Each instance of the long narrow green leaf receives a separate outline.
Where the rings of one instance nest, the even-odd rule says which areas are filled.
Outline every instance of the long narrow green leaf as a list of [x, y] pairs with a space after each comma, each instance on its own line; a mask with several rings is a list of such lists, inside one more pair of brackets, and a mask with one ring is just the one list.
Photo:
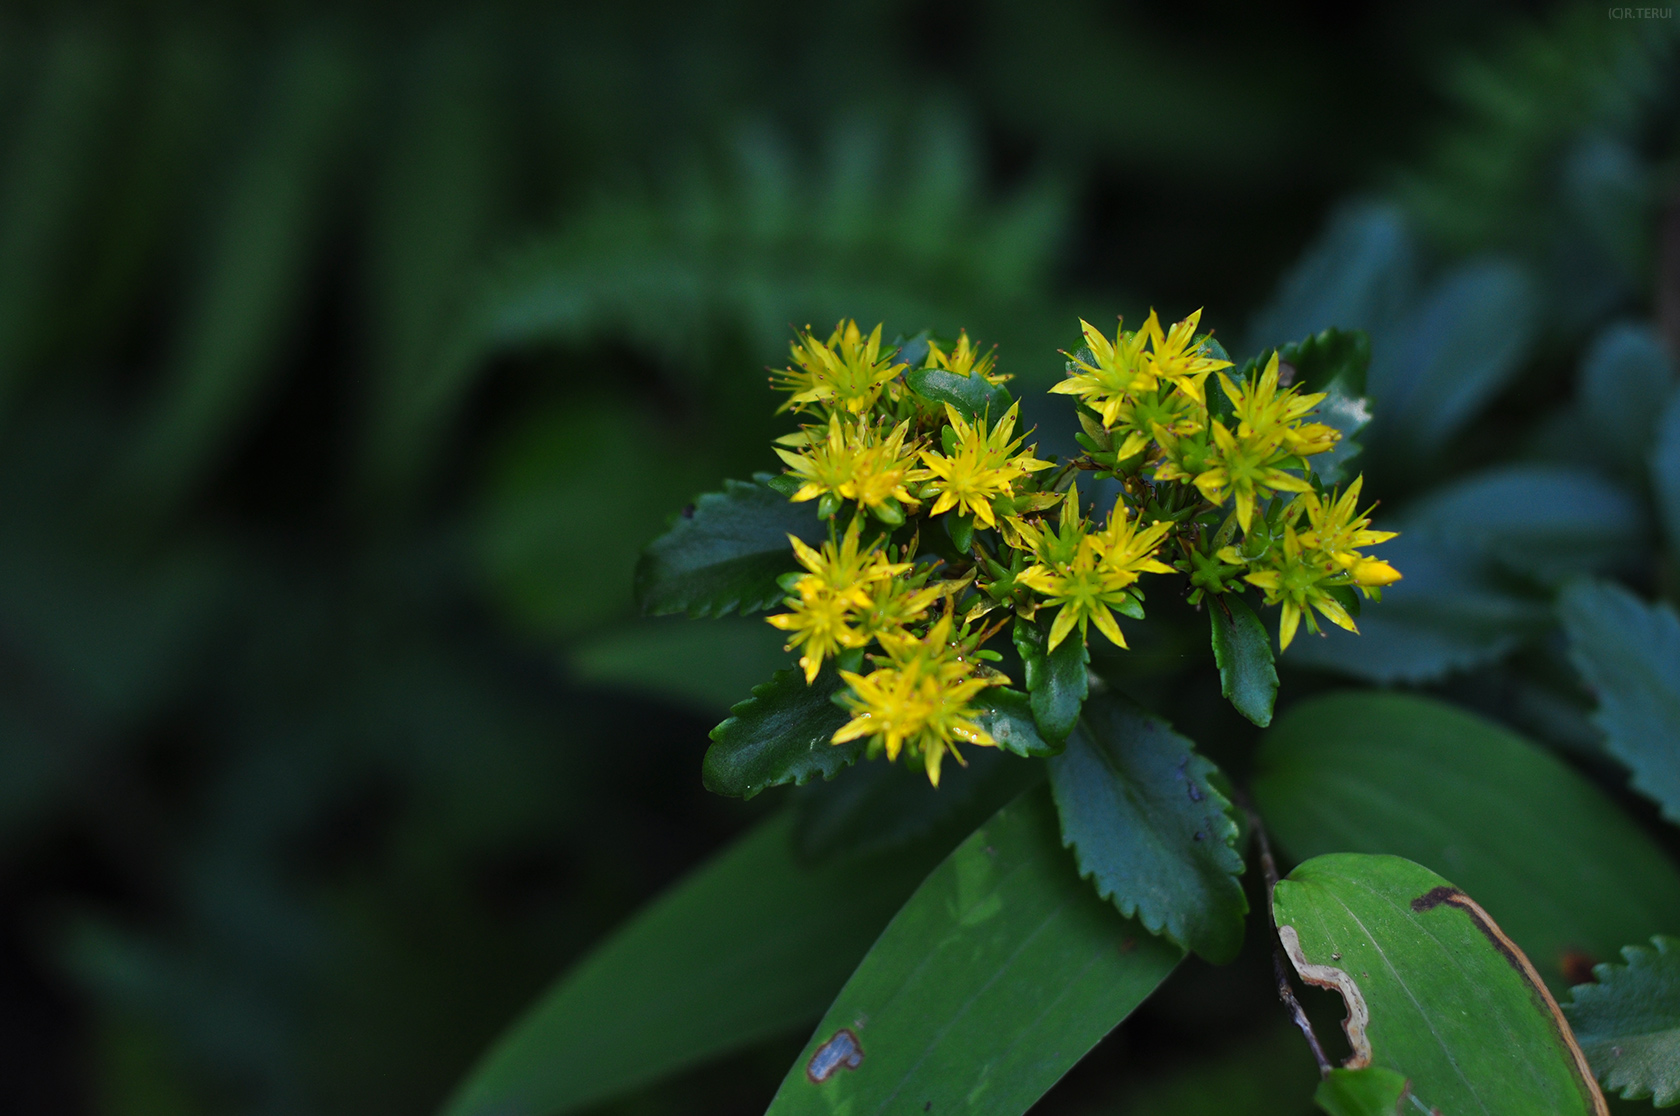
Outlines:
[[651, 905], [566, 975], [489, 1051], [444, 1109], [445, 1116], [552, 1116], [610, 1097], [699, 1062], [806, 1023], [820, 1012], [892, 915], [949, 844], [921, 843], [881, 857], [807, 869], [794, 862], [788, 814], [769, 819]]
[[1392, 853], [1448, 875], [1476, 897], [1523, 948], [1551, 987], [1560, 992], [1580, 979], [1593, 962], [1613, 958], [1621, 945], [1680, 924], [1680, 876], [1660, 850], [1593, 787], [1556, 758], [1507, 729], [1439, 702], [1415, 697], [1366, 692], [1326, 696], [1293, 707], [1264, 737], [1252, 793], [1264, 819], [1286, 854], [1302, 859], [1332, 852]]
[[1025, 1111], [1098, 1041], [1143, 1001], [1180, 961], [1180, 952], [1096, 898], [1062, 847], [1049, 794], [1036, 789], [1004, 808], [958, 847], [903, 907], [838, 996], [776, 1094], [769, 1116], [958, 1112], [1014, 1116]]

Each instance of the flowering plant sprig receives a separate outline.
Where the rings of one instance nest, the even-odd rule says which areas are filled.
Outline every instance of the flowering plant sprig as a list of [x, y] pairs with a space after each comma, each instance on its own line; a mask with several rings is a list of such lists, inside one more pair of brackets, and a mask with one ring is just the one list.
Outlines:
[[[1011, 684], [987, 643], [1008, 624], [1049, 623], [1046, 654], [1074, 636], [1087, 644], [1093, 627], [1118, 648], [1127, 645], [1118, 617], [1144, 618], [1143, 574], [1182, 575], [1190, 603], [1228, 610], [1223, 598], [1251, 586], [1279, 610], [1278, 643], [1287, 650], [1303, 622], [1317, 634], [1316, 615], [1352, 632], [1354, 591], [1374, 599], [1401, 574], [1363, 549], [1394, 537], [1370, 528], [1369, 509], [1358, 509], [1362, 477], [1338, 492], [1314, 471], [1311, 460], [1336, 448], [1344, 434], [1316, 416], [1326, 393], [1301, 391], [1275, 350], [1239, 373], [1209, 333], [1198, 336], [1200, 310], [1164, 329], [1153, 310], [1138, 331], [1118, 327], [1113, 339], [1081, 320], [1084, 344], [1050, 392], [1076, 398], [1082, 455], [1067, 461], [1039, 457], [989, 352], [969, 341], [882, 346], [880, 325], [866, 336], [854, 321], [841, 322], [825, 341], [806, 328], [792, 344], [792, 365], [770, 379], [802, 423], [775, 448], [787, 468], [775, 486], [794, 502], [816, 501], [829, 538], [819, 546], [788, 536], [802, 571], [782, 577], [784, 610], [768, 621], [788, 634], [808, 685], [832, 659], [843, 685], [835, 700], [851, 714], [831, 742], [867, 741], [867, 752], [919, 763], [936, 786], [946, 753], [963, 763], [958, 744], [997, 746], [987, 725], [994, 692]], [[1081, 503], [1078, 474], [1117, 492], [1105, 511]]]

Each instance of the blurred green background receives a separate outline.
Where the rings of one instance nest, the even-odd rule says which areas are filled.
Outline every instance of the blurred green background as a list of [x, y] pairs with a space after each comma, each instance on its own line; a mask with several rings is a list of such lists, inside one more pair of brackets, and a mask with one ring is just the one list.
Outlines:
[[[16, 4], [0, 25], [0, 1110], [44, 1114], [431, 1113], [489, 1040], [573, 957], [771, 805], [709, 798], [698, 781], [706, 729], [782, 659], [775, 633], [756, 620], [697, 625], [636, 620], [628, 591], [636, 551], [694, 494], [773, 463], [765, 442], [777, 429], [762, 367], [783, 359], [791, 325], [884, 320], [888, 336], [928, 327], [993, 340], [1027, 396], [1056, 377], [1076, 319], [1193, 311], [1235, 345], [1309, 244], [1382, 200], [1416, 229], [1423, 268], [1497, 251], [1540, 277], [1543, 313], [1528, 379], [1498, 399], [1490, 444], [1568, 390], [1563, 372], [1585, 332], [1617, 314], [1662, 309], [1651, 231], [1674, 183], [1676, 58], [1672, 25], [1613, 23], [1599, 5], [1177, 5], [902, 2], [396, 5]], [[1053, 1112], [1191, 1112], [1195, 1079], [1259, 1098], [1300, 1045], [1276, 1034], [1263, 977], [1234, 991], [1192, 967], [1043, 1102]], [[624, 1114], [759, 1112], [802, 1035], [607, 1106]], [[1416, 464], [1373, 452], [1371, 495], [1403, 491]], [[1048, 450], [1069, 443], [1048, 410], [1033, 412]]]

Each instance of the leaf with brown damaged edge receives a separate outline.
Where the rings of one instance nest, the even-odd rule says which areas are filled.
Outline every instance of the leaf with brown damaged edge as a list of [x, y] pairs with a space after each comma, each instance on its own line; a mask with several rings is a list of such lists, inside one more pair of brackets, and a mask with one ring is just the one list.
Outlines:
[[1526, 953], [1556, 995], [1585, 978], [1593, 962], [1614, 958], [1622, 945], [1680, 926], [1680, 875], [1659, 847], [1596, 788], [1557, 757], [1502, 726], [1439, 701], [1409, 695], [1360, 692], [1318, 697], [1291, 707], [1263, 737], [1252, 795], [1280, 851], [1300, 860], [1330, 852], [1388, 853], [1406, 857], [1451, 878], [1477, 899]]
[[1354, 1053], [1345, 1068], [1381, 1067], [1409, 1079], [1414, 1096], [1440, 1112], [1544, 1112], [1560, 1116], [1608, 1116], [1605, 1102], [1563, 1015], [1528, 959], [1472, 898], [1428, 869], [1399, 857], [1333, 853], [1306, 861], [1279, 883], [1274, 894], [1275, 921], [1291, 962], [1304, 981], [1339, 992], [1349, 1011], [1344, 1026]]
[[877, 1116], [909, 1112], [1022, 1114], [1097, 1042], [1143, 1001], [1179, 963], [1182, 953], [1098, 899], [1079, 877], [1061, 844], [1050, 796], [1040, 787], [1003, 808], [953, 851], [905, 904], [849, 980], [786, 1076], [769, 1110], [770, 1116]]

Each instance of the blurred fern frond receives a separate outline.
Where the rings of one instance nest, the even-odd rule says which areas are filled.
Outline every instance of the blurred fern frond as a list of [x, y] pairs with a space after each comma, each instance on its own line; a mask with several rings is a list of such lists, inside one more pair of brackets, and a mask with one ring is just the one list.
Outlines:
[[1447, 253], [1522, 247], [1547, 231], [1546, 223], [1535, 219], [1557, 182], [1550, 165], [1568, 145], [1589, 133], [1610, 133], [1632, 140], [1657, 103], [1675, 85], [1680, 33], [1672, 19], [1614, 20], [1599, 6], [1561, 5], [1545, 21], [1514, 25], [1501, 46], [1487, 54], [1463, 57], [1446, 74], [1444, 94], [1457, 113], [1420, 161], [1398, 177], [1397, 193], [1428, 237]]
[[693, 159], [671, 182], [599, 196], [552, 232], [503, 259], [420, 381], [386, 384], [387, 395], [374, 403], [370, 467], [387, 482], [412, 475], [477, 374], [495, 353], [523, 347], [573, 345], [607, 337], [622, 339], [679, 368], [695, 369], [721, 337], [745, 343], [754, 358], [774, 361], [787, 342], [790, 325], [827, 325], [843, 316], [886, 322], [888, 334], [927, 323], [952, 333], [1006, 307], [1011, 335], [986, 337], [1014, 353], [1053, 352], [1043, 291], [1065, 224], [1066, 196], [1056, 182], [1042, 179], [1002, 201], [988, 198], [973, 140], [960, 128], [935, 118], [896, 146], [870, 124], [839, 128], [831, 134], [825, 158], [805, 166], [793, 144], [764, 127], [741, 131], [719, 166]]

